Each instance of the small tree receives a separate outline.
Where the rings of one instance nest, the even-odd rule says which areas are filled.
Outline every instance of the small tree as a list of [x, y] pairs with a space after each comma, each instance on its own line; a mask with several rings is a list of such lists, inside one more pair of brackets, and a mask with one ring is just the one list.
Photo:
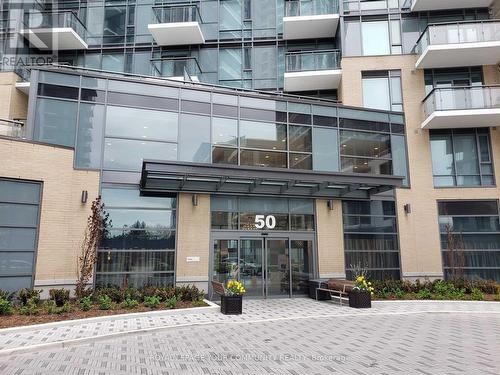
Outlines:
[[464, 246], [462, 236], [461, 234], [458, 238], [453, 232], [453, 228], [450, 224], [446, 224], [445, 228], [447, 236], [447, 249], [446, 251], [448, 267], [450, 268], [450, 277], [453, 281], [462, 278], [463, 278], [463, 272], [465, 259], [464, 258]]
[[75, 290], [75, 294], [77, 298], [81, 298], [86, 295], [86, 291], [87, 285], [93, 275], [94, 267], [97, 261], [97, 249], [100, 244], [102, 239], [105, 234], [110, 223], [109, 218], [109, 214], [106, 213], [100, 195], [92, 202], [91, 213], [87, 220], [87, 226], [85, 230], [81, 247], [81, 251], [77, 261], [77, 280]]

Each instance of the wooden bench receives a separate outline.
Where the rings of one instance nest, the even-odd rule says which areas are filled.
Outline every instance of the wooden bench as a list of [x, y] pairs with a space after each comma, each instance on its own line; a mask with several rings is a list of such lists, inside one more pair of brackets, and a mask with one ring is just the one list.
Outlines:
[[351, 281], [339, 279], [331, 279], [321, 285], [319, 288], [316, 288], [316, 300], [318, 300], [318, 291], [321, 291], [329, 293], [331, 298], [339, 300], [341, 307], [344, 300], [348, 300], [349, 293], [354, 289], [355, 283]]
[[225, 293], [225, 288], [223, 283], [216, 281], [211, 281], [212, 289], [213, 292], [221, 296], [223, 296]]

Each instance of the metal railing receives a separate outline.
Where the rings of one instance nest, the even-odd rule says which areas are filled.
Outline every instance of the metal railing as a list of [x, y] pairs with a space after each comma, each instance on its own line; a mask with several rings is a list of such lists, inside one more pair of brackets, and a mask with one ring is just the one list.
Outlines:
[[86, 38], [87, 31], [84, 25], [74, 12], [70, 11], [54, 11], [40, 12], [37, 11], [33, 12], [25, 13], [25, 24], [28, 29], [60, 28], [72, 28], [84, 41]]
[[169, 57], [165, 58], [152, 59], [151, 62], [153, 66], [154, 75], [161, 77], [177, 77], [186, 76], [190, 77], [197, 76], [201, 74], [201, 70], [196, 58], [192, 57]]
[[494, 41], [500, 41], [500, 20], [485, 20], [481, 21], [464, 21], [449, 23], [429, 24], [419, 38], [415, 47], [415, 53], [422, 54], [428, 46], [432, 45], [455, 44], [472, 43]]
[[341, 55], [339, 50], [327, 50], [323, 51], [290, 52], [285, 55], [285, 64], [286, 72], [314, 71], [321, 70], [325, 70], [340, 69], [340, 61]]
[[157, 6], [153, 7], [154, 19], [154, 23], [171, 23], [194, 22], [202, 22], [199, 10], [197, 5], [170, 5], [166, 6]]
[[500, 108], [500, 86], [461, 86], [463, 87], [440, 88], [436, 88], [429, 93], [423, 102], [426, 118], [436, 111], [457, 110], [477, 109]]
[[17, 65], [14, 69], [13, 71], [25, 82], [29, 81], [31, 72], [26, 66], [22, 65]]
[[285, 17], [306, 16], [318, 15], [333, 14], [339, 14], [339, 0], [295, 0], [291, 1], [285, 1]]
[[0, 136], [18, 138], [23, 138], [24, 134], [23, 129], [24, 124], [22, 122], [10, 120], [2, 119], [0, 117]]

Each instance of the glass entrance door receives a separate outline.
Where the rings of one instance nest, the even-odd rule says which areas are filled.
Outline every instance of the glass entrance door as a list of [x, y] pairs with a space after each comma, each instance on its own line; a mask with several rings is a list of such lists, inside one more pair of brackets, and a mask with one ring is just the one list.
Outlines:
[[290, 296], [290, 265], [288, 239], [265, 239], [266, 267], [265, 277], [266, 291], [266, 297], [279, 296]]
[[308, 282], [313, 276], [313, 239], [293, 239], [286, 237], [272, 237], [257, 236], [250, 238], [241, 237], [232, 239], [214, 239], [212, 279], [225, 283], [230, 279], [238, 279], [243, 283], [249, 297], [262, 297], [266, 298], [302, 295], [308, 293]]

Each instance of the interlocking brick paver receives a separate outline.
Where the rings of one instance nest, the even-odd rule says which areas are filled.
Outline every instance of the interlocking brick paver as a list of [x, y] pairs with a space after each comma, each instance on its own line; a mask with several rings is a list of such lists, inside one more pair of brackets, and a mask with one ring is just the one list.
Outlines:
[[98, 374], [102, 372], [116, 374], [326, 374], [334, 373], [345, 374], [483, 374], [500, 373], [500, 359], [497, 353], [500, 343], [500, 303], [448, 302], [376, 302], [371, 310], [358, 310], [306, 299], [245, 301], [244, 314], [240, 316], [224, 316], [216, 311], [174, 315], [176, 323], [168, 313], [146, 317], [83, 323], [30, 331], [0, 333], [0, 346], [12, 347], [29, 345], [47, 337], [51, 340], [60, 340], [63, 333], [68, 338], [77, 338], [95, 331], [98, 324], [100, 335], [107, 330], [118, 333], [126, 323], [131, 330], [139, 324], [144, 328], [159, 328], [151, 331], [79, 343], [62, 348], [56, 347], [0, 356], [0, 370], [1, 374], [29, 373]]

